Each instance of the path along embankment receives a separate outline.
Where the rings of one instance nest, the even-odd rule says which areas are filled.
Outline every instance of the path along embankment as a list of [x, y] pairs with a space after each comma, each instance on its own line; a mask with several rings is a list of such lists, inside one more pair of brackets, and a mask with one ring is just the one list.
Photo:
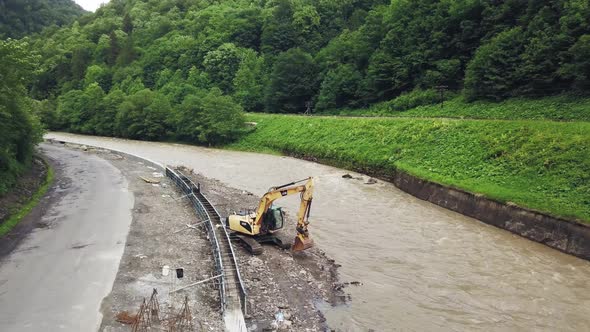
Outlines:
[[358, 119], [327, 117], [309, 117], [250, 114], [248, 120], [257, 123], [256, 129], [231, 147], [242, 150], [259, 151], [275, 151], [297, 157], [357, 171], [392, 182], [399, 188], [419, 198], [512, 232], [570, 254], [590, 261], [590, 185], [590, 123], [561, 123], [538, 121], [519, 121], [420, 119]]

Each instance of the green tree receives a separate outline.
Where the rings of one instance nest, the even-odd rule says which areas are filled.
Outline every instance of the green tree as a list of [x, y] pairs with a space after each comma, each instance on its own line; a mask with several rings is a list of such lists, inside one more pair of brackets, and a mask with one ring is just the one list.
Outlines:
[[590, 89], [590, 34], [582, 35], [574, 45], [570, 48], [569, 52], [572, 56], [572, 60], [562, 65], [562, 72], [565, 76], [573, 79], [577, 88], [581, 90]]
[[97, 114], [102, 110], [102, 104], [105, 94], [99, 84], [95, 82], [90, 84], [83, 90], [72, 90], [63, 95], [58, 98], [57, 113], [59, 126], [75, 132], [89, 134], [95, 134], [96, 118]]
[[98, 65], [92, 65], [86, 69], [86, 74], [84, 80], [84, 85], [87, 86], [91, 85], [93, 83], [98, 83], [101, 88], [105, 91], [109, 91], [111, 86], [111, 78], [110, 71], [106, 68], [102, 66]]
[[258, 56], [254, 51], [250, 50], [244, 53], [244, 57], [236, 74], [234, 80], [234, 97], [242, 106], [247, 112], [261, 111], [264, 106], [264, 87], [266, 82], [265, 67], [265, 60], [262, 56]]
[[519, 56], [522, 52], [523, 48], [523, 32], [521, 28], [513, 28], [500, 34], [478, 49], [473, 59], [469, 64], [467, 68], [465, 80], [465, 94], [467, 98], [471, 100], [481, 98], [498, 100], [510, 96], [520, 83], [520, 78], [518, 74], [518, 68], [523, 64]]
[[233, 81], [240, 64], [243, 54], [243, 52], [232, 43], [225, 43], [213, 51], [208, 52], [204, 59], [203, 64], [205, 70], [213, 82], [215, 84], [226, 93], [230, 93], [233, 89]]
[[104, 34], [102, 35], [101, 35], [94, 50], [94, 58], [96, 62], [101, 63], [107, 64], [108, 63], [109, 53], [111, 42], [111, 40], [109, 36], [105, 34]]
[[313, 5], [301, 5], [296, 7], [292, 17], [294, 29], [297, 31], [297, 44], [304, 49], [310, 51], [315, 51], [321, 46], [322, 38], [320, 28], [321, 19], [319, 14]]
[[293, 16], [293, 11], [291, 3], [289, 0], [278, 0], [272, 12], [272, 15], [268, 18], [264, 24], [261, 39], [261, 48], [263, 52], [275, 54], [286, 51], [295, 46], [297, 41], [297, 32], [292, 22]]
[[74, 49], [71, 56], [71, 75], [74, 81], [78, 81], [83, 79], [85, 75], [87, 67], [91, 63], [92, 59], [92, 48], [88, 45], [81, 45]]
[[129, 96], [123, 101], [119, 107], [116, 119], [116, 130], [123, 137], [128, 138], [150, 140], [158, 140], [167, 137], [169, 129], [169, 124], [167, 120], [167, 115], [171, 108], [170, 104], [164, 96], [152, 91], [147, 88]]
[[42, 29], [53, 25], [60, 26], [64, 26], [69, 24], [86, 12], [72, 0], [2, 0], [0, 3], [0, 38], [21, 38], [33, 33], [41, 32]]
[[321, 110], [331, 109], [354, 105], [354, 101], [358, 99], [359, 82], [360, 83], [362, 79], [361, 75], [352, 65], [342, 65], [336, 69], [329, 71], [321, 85], [320, 93], [318, 99], [317, 108]]
[[110, 44], [108, 49], [107, 52], [106, 60], [107, 64], [111, 65], [111, 66], [115, 64], [121, 50], [119, 39], [115, 31], [112, 31], [109, 37]]
[[59, 129], [56, 116], [56, 109], [57, 105], [55, 100], [46, 99], [41, 101], [36, 100], [32, 100], [31, 106], [33, 114], [39, 119], [46, 129], [55, 130]]
[[133, 33], [133, 28], [134, 28], [132, 19], [128, 12], [126, 13], [123, 18], [122, 30], [128, 35], [131, 35], [132, 31]]
[[25, 42], [8, 39], [0, 41], [0, 98], [0, 196], [4, 193], [15, 183], [16, 179], [30, 164], [34, 146], [41, 138], [41, 128], [39, 123], [30, 111], [30, 103], [26, 97], [26, 87], [33, 78], [39, 61], [39, 56], [28, 52], [29, 45]]
[[269, 84], [266, 90], [265, 97], [266, 110], [270, 112], [289, 113], [303, 113], [306, 109], [306, 103], [311, 102], [315, 94], [317, 87], [317, 68], [311, 55], [299, 49], [293, 49], [279, 55], [273, 67], [270, 77]]
[[98, 83], [94, 82], [89, 85], [85, 88], [84, 93], [82, 109], [80, 110], [81, 116], [81, 120], [79, 124], [73, 128], [73, 130], [88, 134], [97, 134], [97, 128], [102, 125], [103, 121], [112, 121], [112, 118], [108, 119], [100, 115], [104, 110], [103, 101], [105, 97], [105, 93]]
[[211, 82], [207, 73], [201, 71], [197, 68], [194, 66], [189, 70], [189, 74], [187, 79], [187, 83], [190, 84], [198, 89], [200, 89], [205, 90], [210, 88], [211, 86]]
[[222, 95], [221, 90], [214, 88], [209, 93], [189, 96], [185, 100], [181, 106], [177, 120], [177, 134], [179, 138], [186, 141], [212, 145], [228, 143], [237, 139], [244, 130], [244, 120], [242, 109], [231, 97]]
[[117, 130], [115, 120], [116, 119], [119, 107], [125, 100], [127, 96], [119, 89], [113, 89], [102, 99], [101, 108], [97, 113], [95, 117], [95, 134], [103, 136], [121, 136], [122, 134]]
[[82, 117], [82, 110], [86, 102], [84, 92], [80, 90], [71, 90], [58, 97], [56, 113], [57, 117], [56, 123], [58, 128], [75, 131], [81, 127], [82, 120], [83, 121], [89, 120]]
[[118, 55], [117, 60], [117, 65], [124, 66], [129, 64], [133, 62], [137, 57], [137, 51], [134, 45], [133, 39], [130, 34], [125, 40]]

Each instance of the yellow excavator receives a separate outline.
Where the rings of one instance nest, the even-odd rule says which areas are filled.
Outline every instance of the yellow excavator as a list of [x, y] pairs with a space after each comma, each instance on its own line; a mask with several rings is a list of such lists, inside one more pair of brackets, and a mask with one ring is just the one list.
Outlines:
[[[232, 237], [240, 240], [249, 252], [255, 255], [261, 254], [263, 250], [260, 243], [274, 243], [284, 249], [290, 248], [294, 251], [303, 251], [313, 246], [313, 241], [310, 237], [308, 231], [309, 217], [313, 194], [313, 178], [309, 178], [270, 188], [267, 193], [263, 195], [257, 208], [255, 211], [246, 211], [230, 215], [226, 220], [226, 224], [229, 229], [233, 231]], [[296, 227], [297, 234], [291, 246], [290, 240], [285, 240], [277, 232], [283, 228], [285, 220], [285, 215], [281, 208], [273, 205], [273, 202], [280, 198], [299, 193], [301, 198]]]

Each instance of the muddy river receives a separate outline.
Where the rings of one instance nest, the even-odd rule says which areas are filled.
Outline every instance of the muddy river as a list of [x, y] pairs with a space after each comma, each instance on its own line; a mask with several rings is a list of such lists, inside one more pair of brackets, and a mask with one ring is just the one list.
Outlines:
[[[348, 305], [333, 308], [320, 304], [332, 328], [343, 331], [473, 330], [497, 331], [502, 330], [590, 331], [590, 263], [559, 252], [415, 198], [382, 181], [369, 186], [362, 180], [341, 178], [348, 171], [286, 157], [208, 149], [175, 144], [155, 143], [51, 133], [46, 137], [126, 151], [164, 164], [185, 165], [208, 177], [215, 178], [232, 186], [261, 195], [271, 186], [310, 176], [317, 177], [310, 229], [317, 245], [341, 265], [340, 272], [343, 281], [360, 281], [363, 285], [346, 288], [352, 299]], [[280, 202], [294, 213], [297, 198]]]

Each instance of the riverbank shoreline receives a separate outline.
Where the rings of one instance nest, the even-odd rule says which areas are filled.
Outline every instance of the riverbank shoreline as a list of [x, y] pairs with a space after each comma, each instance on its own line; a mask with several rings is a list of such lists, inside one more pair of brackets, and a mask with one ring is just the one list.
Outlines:
[[511, 204], [502, 203], [489, 198], [419, 178], [404, 172], [398, 171], [393, 174], [390, 180], [396, 187], [416, 197], [453, 211], [505, 230], [571, 255], [590, 261], [590, 227], [585, 224], [552, 216]]
[[[236, 247], [237, 256], [245, 280], [249, 298], [250, 313], [246, 321], [251, 331], [274, 331], [273, 323], [277, 313], [284, 313], [289, 325], [283, 326], [286, 331], [328, 329], [326, 320], [316, 303], [328, 303], [334, 306], [345, 304], [348, 298], [344, 290], [348, 284], [339, 282], [338, 271], [339, 265], [318, 248], [313, 248], [303, 253], [296, 253], [273, 246], [266, 246], [263, 254], [255, 257], [242, 248]], [[137, 274], [137, 257], [153, 256], [154, 249], [145, 249], [145, 238], [154, 238], [154, 234], [146, 235], [146, 224], [153, 223], [153, 217], [145, 219], [158, 211], [154, 204], [142, 201], [151, 196], [142, 194], [135, 203], [134, 217], [127, 241], [133, 244], [127, 244], [112, 292], [103, 302], [102, 309], [104, 316], [100, 330], [118, 331], [121, 325], [116, 321], [116, 314], [132, 309], [133, 299], [139, 298], [137, 294], [130, 300], [129, 290], [142, 288], [134, 285], [134, 280], [141, 280], [146, 295], [149, 287], [145, 288], [146, 280], [152, 278], [151, 273], [139, 278], [130, 278], [129, 274]], [[245, 206], [256, 206], [259, 198], [245, 191], [227, 186], [218, 181], [203, 176], [190, 169], [186, 174], [202, 185], [204, 190], [226, 215]], [[124, 170], [118, 156], [162, 172], [164, 169], [162, 164], [137, 155], [103, 147], [46, 138], [46, 142], [75, 150], [80, 150], [99, 155], [110, 162], [118, 168]], [[291, 238], [295, 236], [295, 218], [287, 218], [288, 225], [282, 232]], [[208, 240], [204, 232], [198, 240], [204, 242], [197, 246], [194, 241], [184, 241], [191, 244], [191, 247], [208, 248]], [[217, 307], [219, 299], [215, 296], [201, 296], [207, 300], [206, 306]], [[143, 184], [136, 174], [131, 177], [132, 187]], [[210, 253], [204, 254], [199, 261], [211, 262]], [[157, 235], [160, 240], [168, 235], [169, 228]], [[159, 219], [185, 220], [181, 218], [172, 218], [164, 213]], [[214, 326], [213, 318], [201, 325], [209, 327]], [[126, 169], [123, 173], [128, 175], [137, 171]], [[169, 197], [182, 197], [179, 192]], [[166, 183], [165, 188], [173, 187], [172, 183]], [[188, 219], [180, 223], [191, 224]], [[207, 317], [211, 318], [216, 314], [212, 313]], [[198, 306], [193, 300], [192, 306]]]
[[260, 150], [253, 148], [245, 149], [229, 147], [229, 150], [265, 153], [272, 151], [282, 155], [362, 173], [391, 183], [400, 189], [418, 198], [432, 203], [447, 209], [521, 236], [532, 241], [540, 243], [564, 253], [590, 261], [590, 227], [580, 222], [554, 216], [541, 212], [519, 206], [510, 202], [504, 203], [482, 195], [427, 180], [400, 170], [393, 170], [377, 169], [365, 166], [358, 166], [353, 163], [338, 161], [328, 158], [319, 158], [312, 155], [270, 148]]
[[590, 226], [577, 221], [554, 216], [522, 207], [512, 203], [503, 203], [484, 196], [421, 178], [400, 170], [390, 172], [363, 167], [356, 168], [352, 165], [343, 164], [333, 160], [316, 158], [312, 156], [292, 153], [281, 153], [284, 155], [329, 166], [341, 168], [367, 175], [391, 183], [401, 190], [413, 196], [444, 208], [478, 220], [482, 222], [510, 232], [568, 254], [590, 261]]
[[584, 147], [590, 138], [585, 123], [558, 123], [511, 121], [475, 121], [400, 119], [360, 119], [292, 116], [285, 115], [248, 114], [248, 120], [257, 123], [255, 130], [227, 148], [236, 150], [269, 153], [277, 153], [365, 174], [387, 181], [418, 198], [473, 218], [574, 256], [590, 260], [590, 211], [587, 203], [590, 198], [586, 184], [590, 161]]

